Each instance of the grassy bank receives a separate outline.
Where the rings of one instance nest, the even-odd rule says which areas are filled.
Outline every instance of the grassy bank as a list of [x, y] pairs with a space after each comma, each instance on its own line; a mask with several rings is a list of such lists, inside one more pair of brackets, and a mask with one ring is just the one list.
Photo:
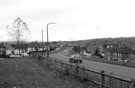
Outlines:
[[[0, 61], [0, 88], [32, 88], [85, 88], [89, 87], [85, 84], [78, 81], [71, 77], [65, 75], [59, 72], [56, 72], [50, 69], [48, 66], [44, 66], [40, 65], [40, 63], [33, 59], [29, 57], [30, 58], [13, 59], [5, 59]], [[90, 88], [92, 88], [91, 86]]]

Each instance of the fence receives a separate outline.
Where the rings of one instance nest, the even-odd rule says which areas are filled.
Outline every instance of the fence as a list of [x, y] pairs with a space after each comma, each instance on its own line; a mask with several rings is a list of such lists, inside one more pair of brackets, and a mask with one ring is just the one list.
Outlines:
[[64, 61], [53, 59], [49, 58], [49, 59], [42, 57], [43, 61], [42, 59], [43, 63], [45, 63], [49, 65], [53, 68], [63, 72], [67, 74], [67, 75], [71, 75], [75, 76], [75, 77], [80, 79], [80, 80], [92, 82], [92, 83], [96, 84], [96, 88], [135, 88], [135, 82], [134, 78], [133, 80], [128, 80], [120, 78], [113, 76], [113, 74], [108, 75], [107, 73], [106, 75], [104, 70], [98, 71], [86, 69], [85, 67], [82, 67], [76, 64], [64, 62]]

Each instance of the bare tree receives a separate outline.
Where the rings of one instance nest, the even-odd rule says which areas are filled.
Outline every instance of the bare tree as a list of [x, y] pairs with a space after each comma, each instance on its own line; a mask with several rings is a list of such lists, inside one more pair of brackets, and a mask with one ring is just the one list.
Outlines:
[[30, 31], [27, 24], [25, 22], [24, 23], [22, 19], [18, 17], [18, 18], [14, 20], [14, 21], [11, 25], [7, 25], [6, 27], [8, 36], [12, 39], [12, 41], [16, 42], [18, 46], [19, 51], [19, 55], [20, 53], [21, 46], [20, 45], [30, 38]]

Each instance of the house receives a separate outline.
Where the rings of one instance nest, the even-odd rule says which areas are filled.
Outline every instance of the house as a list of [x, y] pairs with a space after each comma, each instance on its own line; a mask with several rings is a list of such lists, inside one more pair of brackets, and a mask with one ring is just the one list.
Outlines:
[[32, 43], [33, 44], [29, 44], [27, 50], [28, 52], [32, 51], [36, 51], [36, 47], [38, 47], [36, 45]]
[[0, 54], [4, 54], [8, 55], [13, 53], [15, 49], [9, 44], [5, 43], [1, 43], [3, 44], [0, 44]]
[[34, 43], [30, 43], [32, 44], [29, 44], [27, 50], [28, 52], [33, 51], [39, 51], [46, 50], [47, 46], [45, 44], [41, 45], [43, 44]]
[[86, 51], [91, 53], [95, 53], [95, 51], [100, 49], [99, 45], [95, 45], [91, 46], [86, 46]]
[[132, 48], [124, 47], [119, 48], [117, 47], [113, 47], [105, 49], [105, 57], [108, 59], [116, 60], [120, 61], [131, 60], [131, 59], [134, 60], [135, 58], [135, 50], [130, 49]]
[[6, 49], [6, 46], [5, 48], [4, 43], [1, 43], [0, 46], [0, 54], [4, 54]]
[[13, 51], [15, 50], [12, 46], [8, 44], [4, 44], [4, 45], [6, 49], [6, 53], [7, 55], [12, 54], [16, 53]]

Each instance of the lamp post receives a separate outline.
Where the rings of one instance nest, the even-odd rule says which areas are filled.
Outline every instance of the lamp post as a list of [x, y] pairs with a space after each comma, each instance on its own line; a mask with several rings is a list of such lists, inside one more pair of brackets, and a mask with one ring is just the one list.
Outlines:
[[55, 23], [51, 22], [47, 24], [47, 58], [49, 58], [49, 41], [48, 30], [48, 26], [51, 24], [57, 24]]
[[41, 31], [42, 35], [42, 56], [44, 51], [43, 40], [43, 30]]

